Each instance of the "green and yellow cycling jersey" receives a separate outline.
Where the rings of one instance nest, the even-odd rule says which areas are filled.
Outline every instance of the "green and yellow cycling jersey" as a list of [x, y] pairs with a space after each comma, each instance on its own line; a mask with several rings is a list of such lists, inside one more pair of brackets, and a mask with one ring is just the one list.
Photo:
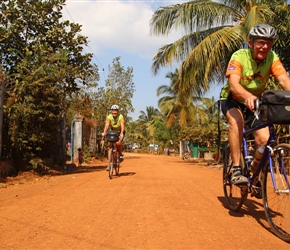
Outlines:
[[[267, 83], [270, 75], [273, 75], [275, 78], [281, 75], [286, 73], [286, 71], [282, 64], [277, 55], [274, 51], [270, 51], [266, 59], [259, 64], [252, 58], [251, 49], [241, 49], [232, 54], [227, 68], [226, 75], [227, 79], [231, 74], [235, 74], [241, 76], [240, 84], [248, 91], [259, 98], [264, 90]], [[225, 100], [229, 98], [230, 92], [230, 87], [228, 81], [227, 84], [222, 88], [220, 96], [220, 100]], [[234, 96], [230, 98], [243, 104], [244, 100], [239, 100]]]
[[119, 131], [120, 133], [121, 129], [121, 124], [120, 120], [124, 118], [122, 114], [118, 114], [115, 120], [112, 114], [110, 114], [106, 117], [110, 120], [110, 125], [112, 130]]

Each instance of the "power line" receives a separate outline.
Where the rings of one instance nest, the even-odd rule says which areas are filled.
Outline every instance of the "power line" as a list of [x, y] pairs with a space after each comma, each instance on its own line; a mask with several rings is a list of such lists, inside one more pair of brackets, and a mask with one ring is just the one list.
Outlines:
[[[96, 60], [98, 63], [102, 68], [102, 72], [106, 72], [105, 71], [103, 66], [93, 52], [89, 45], [84, 45], [87, 46], [93, 55], [93, 58], [96, 59]], [[75, 22], [72, 17], [70, 13], [66, 7], [65, 5], [64, 7], [67, 12], [73, 23], [75, 23]]]

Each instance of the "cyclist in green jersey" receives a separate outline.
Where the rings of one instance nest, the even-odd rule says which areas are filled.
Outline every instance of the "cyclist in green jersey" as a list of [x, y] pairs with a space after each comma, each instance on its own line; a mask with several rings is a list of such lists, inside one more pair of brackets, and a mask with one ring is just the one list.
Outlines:
[[[277, 36], [275, 28], [267, 24], [257, 24], [249, 31], [248, 49], [241, 49], [233, 53], [227, 67], [226, 75], [228, 81], [221, 91], [221, 110], [229, 122], [228, 137], [233, 165], [232, 184], [243, 184], [247, 183], [247, 178], [242, 175], [240, 163], [242, 136], [244, 125], [252, 124], [255, 120], [254, 115], [254, 101], [261, 96], [270, 75], [274, 76], [284, 90], [290, 90], [290, 80], [284, 67], [275, 52], [271, 50], [273, 44]], [[269, 136], [268, 127], [254, 132], [256, 148], [266, 145]], [[243, 111], [246, 110], [246, 117], [244, 122]]]
[[105, 125], [104, 130], [102, 134], [104, 137], [109, 128], [112, 130], [114, 130], [120, 132], [119, 139], [118, 143], [117, 141], [116, 143], [118, 152], [119, 152], [120, 157], [120, 161], [121, 163], [124, 159], [124, 157], [122, 153], [122, 142], [124, 138], [125, 134], [125, 123], [123, 115], [119, 113], [119, 106], [117, 105], [112, 105], [111, 108], [111, 114], [110, 114], [107, 116]]

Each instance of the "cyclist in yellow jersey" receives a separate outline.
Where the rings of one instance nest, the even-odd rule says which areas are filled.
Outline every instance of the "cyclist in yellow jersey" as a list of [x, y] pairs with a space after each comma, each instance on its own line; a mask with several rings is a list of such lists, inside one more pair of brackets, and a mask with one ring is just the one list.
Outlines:
[[119, 106], [117, 105], [112, 105], [111, 108], [111, 114], [110, 114], [107, 116], [105, 125], [104, 130], [102, 134], [103, 137], [104, 136], [110, 127], [112, 131], [113, 130], [120, 132], [119, 141], [116, 143], [118, 152], [119, 152], [120, 157], [120, 161], [121, 163], [124, 159], [124, 157], [122, 153], [122, 142], [124, 138], [125, 134], [125, 123], [123, 115], [119, 113]]
[[[267, 24], [257, 24], [249, 31], [248, 49], [241, 49], [233, 53], [227, 67], [226, 75], [228, 81], [221, 91], [221, 110], [229, 122], [228, 137], [233, 165], [232, 184], [242, 184], [247, 183], [247, 179], [242, 173], [240, 163], [242, 135], [244, 124], [252, 124], [254, 121], [254, 101], [261, 96], [270, 75], [274, 76], [284, 90], [290, 90], [290, 80], [284, 67], [275, 52], [271, 50], [273, 44], [277, 36], [275, 28]], [[266, 145], [269, 135], [268, 128], [264, 128], [254, 132], [256, 148]], [[244, 121], [243, 112], [246, 108], [246, 121]]]

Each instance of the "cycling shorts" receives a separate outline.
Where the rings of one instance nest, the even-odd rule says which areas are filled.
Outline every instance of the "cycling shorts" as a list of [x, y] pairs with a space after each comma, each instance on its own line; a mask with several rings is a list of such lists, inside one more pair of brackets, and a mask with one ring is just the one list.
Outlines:
[[249, 109], [243, 104], [235, 101], [231, 99], [227, 99], [229, 100], [222, 100], [221, 103], [221, 109], [224, 116], [226, 117], [226, 115], [227, 111], [233, 108], [235, 108], [239, 109], [242, 113], [244, 117], [244, 127], [247, 128], [252, 128], [263, 123], [262, 121], [257, 119], [252, 111]]

